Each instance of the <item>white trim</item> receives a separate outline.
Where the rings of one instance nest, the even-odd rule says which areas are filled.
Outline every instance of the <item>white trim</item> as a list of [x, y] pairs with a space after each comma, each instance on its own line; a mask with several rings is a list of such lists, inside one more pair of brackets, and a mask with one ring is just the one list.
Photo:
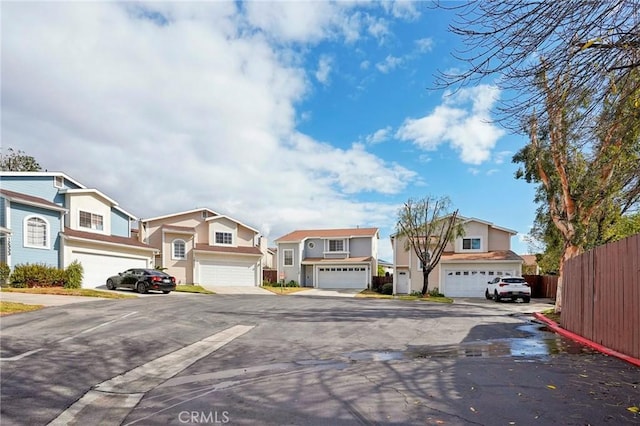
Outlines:
[[[84, 210], [78, 209], [78, 229], [84, 229], [92, 231], [96, 231], [105, 232], [105, 223], [104, 216], [99, 214]], [[81, 225], [81, 215], [82, 213], [90, 215], [89, 219], [90, 223], [89, 227]], [[101, 217], [101, 222], [102, 228], [93, 228], [93, 221], [94, 217]]]
[[28, 177], [37, 177], [46, 176], [50, 177], [55, 176], [61, 176], [65, 179], [68, 180], [77, 186], [81, 188], [86, 188], [86, 186], [82, 184], [70, 177], [64, 173], [60, 172], [6, 172], [2, 171], [4, 172], [0, 172], [0, 176], [14, 176], [23, 177], [21, 176]]
[[149, 251], [153, 253], [153, 255], [157, 254], [161, 252], [160, 250], [152, 247], [142, 247], [134, 245], [124, 244], [112, 242], [91, 239], [66, 235], [61, 231], [60, 234], [64, 240], [71, 241], [78, 241], [89, 242], [94, 244], [101, 245], [117, 247], [125, 247], [131, 250], [138, 250]]
[[[50, 224], [48, 220], [43, 216], [39, 215], [31, 214], [33, 215], [26, 216], [23, 221], [23, 246], [27, 248], [31, 248], [45, 250], [50, 250], [51, 246], [50, 229]], [[43, 221], [45, 225], [45, 246], [41, 245], [34, 245], [28, 243], [28, 222], [32, 219], [38, 219]]]
[[62, 176], [54, 176], [53, 186], [56, 188], [63, 188], [64, 186], [64, 177]]
[[[236, 234], [233, 231], [231, 232], [220, 230], [213, 230], [213, 246], [220, 246], [235, 247], [235, 241], [237, 238]], [[231, 237], [231, 242], [218, 242], [217, 239], [217, 235], [220, 233], [223, 241], [225, 239], [225, 235], [230, 235]]]

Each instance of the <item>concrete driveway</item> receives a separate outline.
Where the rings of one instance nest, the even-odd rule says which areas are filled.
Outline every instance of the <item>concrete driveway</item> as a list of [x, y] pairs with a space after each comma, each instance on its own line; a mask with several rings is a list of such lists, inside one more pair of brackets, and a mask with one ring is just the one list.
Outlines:
[[314, 288], [295, 293], [292, 293], [292, 295], [299, 296], [309, 296], [332, 297], [350, 297], [352, 298], [362, 291], [361, 289], [321, 289]]
[[205, 288], [218, 294], [225, 295], [274, 295], [274, 293], [259, 287], [239, 286], [202, 286]]

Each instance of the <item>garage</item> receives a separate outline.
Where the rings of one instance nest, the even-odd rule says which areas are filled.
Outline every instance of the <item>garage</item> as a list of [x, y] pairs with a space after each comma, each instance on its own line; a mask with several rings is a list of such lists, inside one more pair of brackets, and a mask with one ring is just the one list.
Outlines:
[[445, 269], [445, 274], [443, 286], [443, 294], [448, 297], [484, 297], [487, 282], [497, 276], [506, 275], [515, 275], [515, 271], [494, 270], [480, 269], [463, 269], [457, 270]]
[[339, 288], [342, 289], [365, 289], [368, 285], [368, 268], [364, 266], [345, 266], [338, 265], [334, 266], [326, 266], [318, 267], [318, 288], [333, 289]]
[[199, 277], [199, 284], [206, 286], [256, 286], [256, 262], [252, 260], [232, 259], [222, 259], [218, 260], [199, 261], [198, 266], [197, 277]]
[[87, 253], [87, 252], [72, 251], [69, 263], [77, 259], [82, 265], [84, 273], [82, 287], [85, 288], [95, 288], [105, 284], [108, 277], [131, 268], [148, 268], [147, 259], [134, 257]]

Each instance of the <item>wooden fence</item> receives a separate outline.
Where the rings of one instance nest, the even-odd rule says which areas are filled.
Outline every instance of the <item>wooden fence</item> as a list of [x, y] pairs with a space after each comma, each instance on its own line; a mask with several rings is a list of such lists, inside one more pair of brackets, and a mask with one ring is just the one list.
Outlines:
[[372, 290], [375, 290], [382, 286], [383, 284], [388, 283], [392, 283], [393, 281], [393, 274], [388, 274], [390, 275], [380, 276], [373, 276], [372, 279]]
[[523, 277], [531, 287], [531, 298], [544, 298], [555, 299], [557, 290], [558, 276], [552, 275], [523, 275]]
[[277, 270], [273, 269], [263, 269], [263, 282], [275, 283], [278, 282]]
[[595, 342], [636, 358], [640, 358], [640, 233], [630, 237], [613, 243], [598, 247], [565, 262], [563, 279], [561, 324], [564, 328]]

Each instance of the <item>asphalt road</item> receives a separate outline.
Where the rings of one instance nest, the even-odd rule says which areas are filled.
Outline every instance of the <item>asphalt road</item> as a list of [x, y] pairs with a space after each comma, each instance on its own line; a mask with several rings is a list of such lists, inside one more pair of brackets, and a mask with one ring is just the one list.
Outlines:
[[213, 424], [266, 425], [438, 424], [453, 425], [561, 425], [640, 424], [640, 416], [627, 409], [640, 406], [640, 369], [622, 361], [589, 351], [545, 330], [526, 313], [537, 306], [477, 300], [445, 305], [416, 302], [323, 297], [190, 295], [177, 297], [159, 295], [155, 297], [98, 301], [58, 306], [2, 318], [0, 425], [88, 424], [115, 425]]

